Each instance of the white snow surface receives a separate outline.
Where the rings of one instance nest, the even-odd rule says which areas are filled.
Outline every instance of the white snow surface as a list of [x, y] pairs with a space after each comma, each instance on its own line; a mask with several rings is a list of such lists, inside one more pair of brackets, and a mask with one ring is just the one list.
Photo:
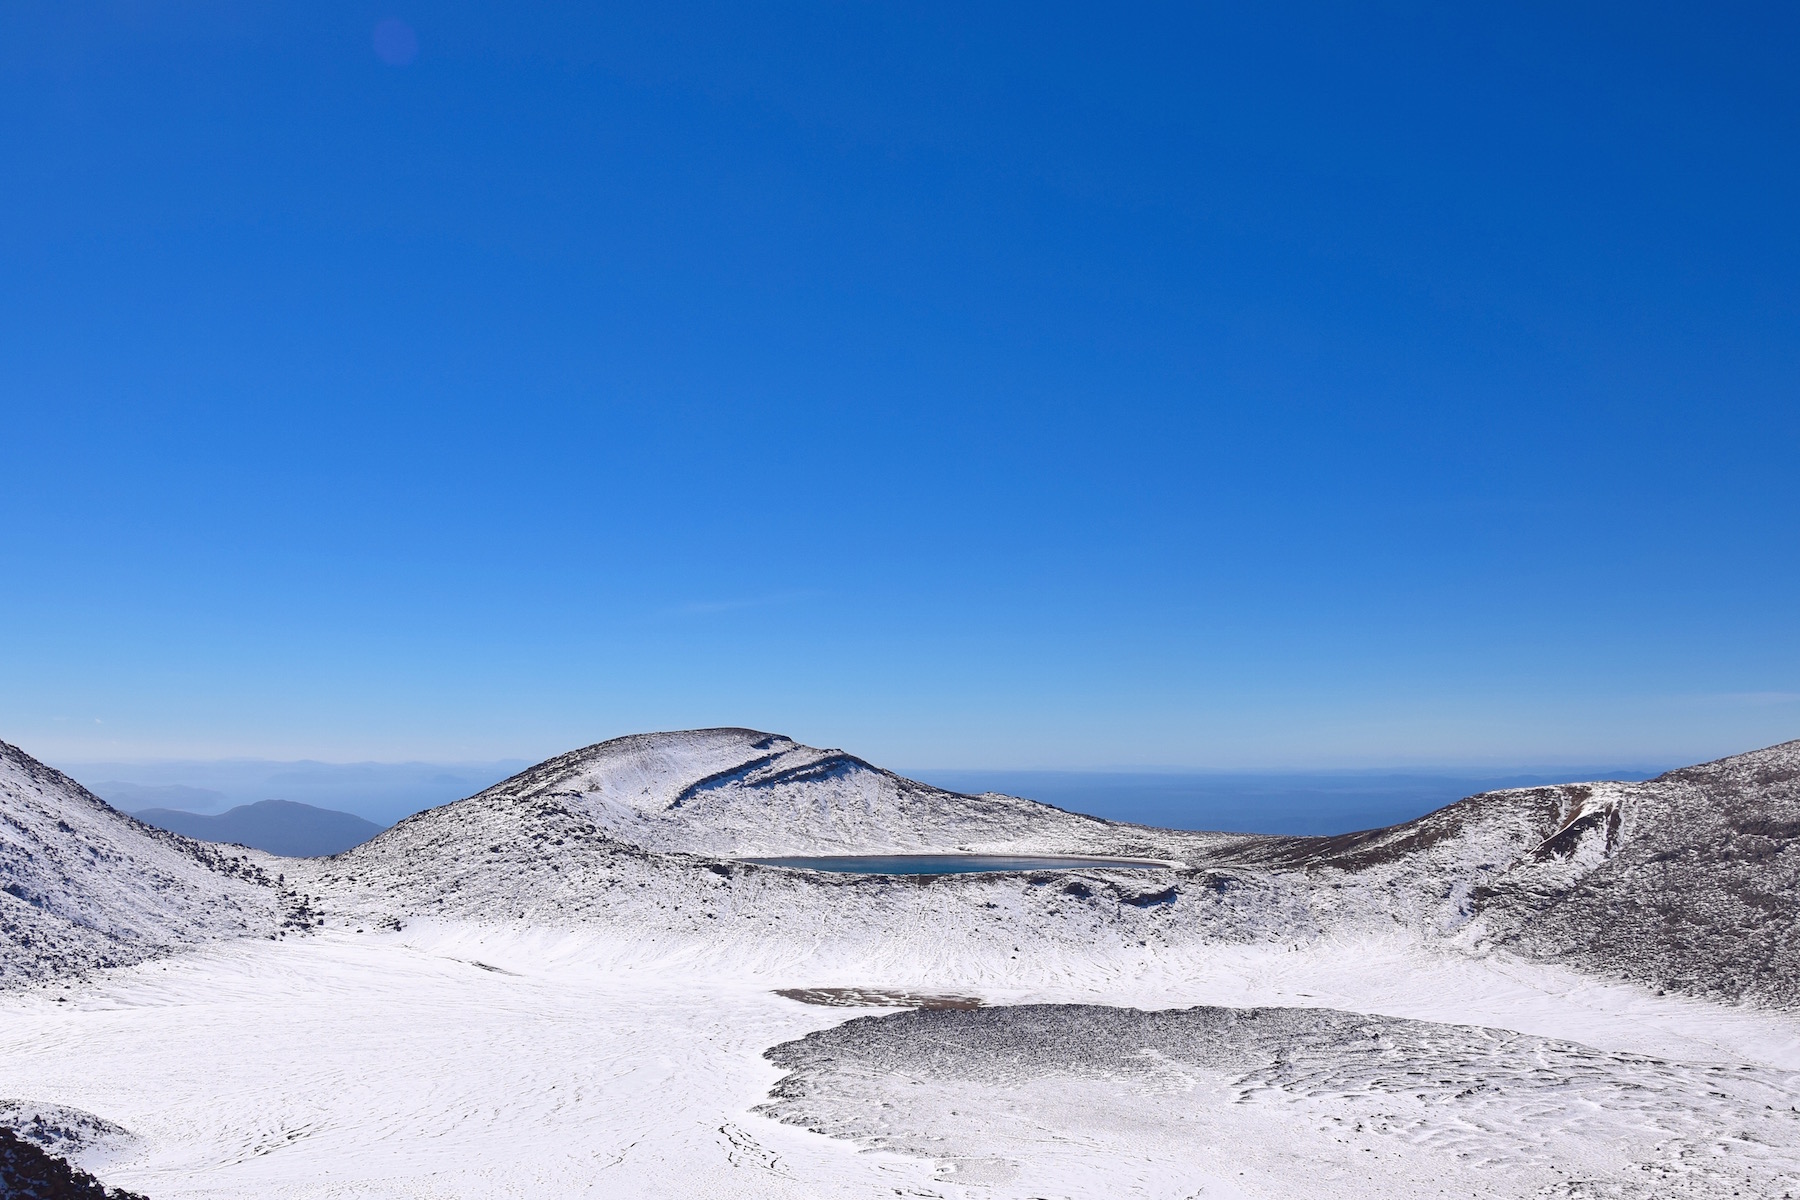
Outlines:
[[[1508, 950], [1532, 904], [1562, 913], [1668, 839], [1701, 797], [1744, 839], [1733, 880], [1774, 888], [1792, 864], [1784, 832], [1800, 746], [1776, 747], [1748, 767], [1695, 768], [1667, 785], [1582, 785], [1479, 796], [1397, 829], [1328, 840], [1254, 838], [1120, 826], [1007, 796], [959, 797], [790, 740], [742, 729], [625, 738], [561, 756], [468, 800], [423, 813], [334, 859], [296, 861], [202, 847], [140, 826], [18, 752], [0, 762], [0, 868], [22, 887], [0, 894], [0, 910], [33, 940], [1, 946], [14, 988], [0, 992], [0, 1098], [108, 1136], [75, 1151], [109, 1182], [164, 1200], [184, 1197], [769, 1196], [1115, 1197], [1800, 1196], [1800, 1021], [1790, 1007], [1726, 1003], [1606, 977], [1603, 957]], [[904, 878], [829, 875], [736, 862], [747, 855], [962, 851], [1152, 856], [1167, 867]], [[989, 1014], [928, 1014], [944, 1036], [909, 1057], [906, 1022], [858, 1024], [806, 1042], [857, 1013], [783, 998], [779, 989], [970, 995], [989, 1005], [1103, 1005], [1110, 1009], [1025, 1009], [993, 1026]], [[1255, 1026], [1288, 1032], [1220, 1045], [1179, 1032], [1261, 1006], [1304, 1011]], [[1175, 1033], [1124, 1041], [1103, 1013], [1122, 1007], [1202, 1011], [1150, 1023]], [[1767, 994], [1785, 978], [1737, 960], [1730, 969]], [[1692, 940], [1683, 963], [1721, 961], [1717, 941]], [[59, 959], [38, 939], [61, 937], [84, 951]]]
[[[177, 958], [114, 971], [60, 1001], [41, 991], [0, 997], [0, 1055], [10, 1092], [98, 1114], [136, 1137], [104, 1170], [106, 1180], [163, 1200], [192, 1197], [939, 1196], [1534, 1196], [1563, 1168], [1610, 1196], [1727, 1195], [1734, 1180], [1784, 1187], [1800, 1164], [1800, 1025], [1782, 1015], [1654, 995], [1542, 967], [1449, 956], [1405, 938], [1119, 955], [1109, 963], [1041, 948], [1015, 976], [995, 962], [836, 966], [740, 956], [722, 971], [704, 946], [663, 949], [592, 935], [426, 922], [395, 934], [329, 929], [308, 939], [223, 943]], [[1286, 1086], [1238, 1063], [1213, 1072], [1093, 1072], [951, 1080], [887, 1074], [854, 1093], [843, 1120], [902, 1091], [903, 1150], [860, 1151], [858, 1140], [823, 1136], [758, 1113], [782, 1073], [762, 1052], [843, 1020], [847, 1012], [777, 997], [776, 987], [852, 985], [969, 992], [995, 1004], [1069, 1001], [1155, 1008], [1264, 1004], [1449, 1022], [1427, 1031], [1431, 1058], [1393, 1064], [1400, 1088], [1371, 1088], [1352, 1042], [1335, 1065], [1331, 1043], [1308, 1046], [1306, 1085]], [[1556, 1051], [1494, 1052], [1495, 1029], [1558, 1040]], [[1665, 1190], [1672, 1165], [1709, 1189]], [[1478, 1092], [1476, 1102], [1450, 1102], [1442, 1078]], [[1426, 1096], [1415, 1098], [1405, 1071], [1432, 1071]]]

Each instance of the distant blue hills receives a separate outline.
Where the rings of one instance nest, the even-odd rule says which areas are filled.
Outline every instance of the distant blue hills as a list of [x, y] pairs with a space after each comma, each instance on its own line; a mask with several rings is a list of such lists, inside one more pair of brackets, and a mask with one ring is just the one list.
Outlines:
[[312, 857], [336, 854], [360, 844], [382, 832], [385, 827], [352, 814], [285, 800], [271, 799], [236, 807], [220, 814], [208, 815], [167, 808], [145, 809], [132, 814], [145, 823], [202, 841], [238, 844], [289, 857]]
[[209, 815], [272, 797], [355, 814], [385, 827], [421, 810], [471, 796], [533, 764], [525, 760], [449, 763], [337, 763], [243, 759], [84, 762], [58, 761], [53, 764], [120, 810], [128, 812], [164, 808]]

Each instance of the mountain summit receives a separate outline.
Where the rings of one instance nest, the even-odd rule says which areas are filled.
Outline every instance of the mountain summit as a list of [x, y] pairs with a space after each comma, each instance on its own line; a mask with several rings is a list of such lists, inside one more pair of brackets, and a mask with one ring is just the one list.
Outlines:
[[875, 767], [840, 750], [819, 750], [782, 736], [737, 727], [627, 736], [589, 746], [546, 761], [471, 798], [466, 804], [519, 804], [541, 799], [565, 804], [617, 840], [648, 849], [740, 857], [810, 854], [867, 854], [967, 850], [1031, 838], [1055, 837], [1071, 841], [1102, 839], [1112, 823], [1063, 811], [1035, 801], [999, 795], [970, 796], [944, 791]]

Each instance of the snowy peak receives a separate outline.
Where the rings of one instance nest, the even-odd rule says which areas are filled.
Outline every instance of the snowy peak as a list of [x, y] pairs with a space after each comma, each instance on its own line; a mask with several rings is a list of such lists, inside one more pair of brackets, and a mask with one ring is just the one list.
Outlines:
[[618, 818], [651, 817], [675, 807], [685, 791], [707, 780], [749, 770], [800, 750], [817, 755], [787, 738], [746, 729], [726, 728], [626, 736], [586, 747], [549, 760], [491, 788], [481, 796], [527, 797], [544, 795], [577, 796], [598, 816], [603, 809]]
[[857, 785], [876, 782], [887, 774], [854, 757], [835, 750], [822, 751], [798, 745], [790, 745], [741, 765], [719, 772], [688, 785], [670, 803], [669, 808], [678, 808], [686, 804], [701, 806], [720, 796], [748, 790], [769, 792], [785, 786], [838, 781]]
[[550, 800], [590, 821], [613, 838], [648, 849], [728, 856], [954, 851], [1047, 837], [1075, 845], [1112, 826], [1018, 797], [960, 795], [908, 780], [839, 750], [814, 749], [783, 736], [745, 729], [726, 728], [638, 735], [607, 741], [551, 759], [462, 803], [480, 806], [518, 806]]

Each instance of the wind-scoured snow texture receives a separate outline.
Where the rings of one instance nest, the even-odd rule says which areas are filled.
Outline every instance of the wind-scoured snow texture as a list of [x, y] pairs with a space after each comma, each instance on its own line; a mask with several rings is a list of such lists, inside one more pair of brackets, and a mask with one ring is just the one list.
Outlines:
[[877, 1149], [937, 1159], [947, 1181], [1002, 1186], [1008, 1194], [1059, 1195], [1111, 1178], [1120, 1195], [1157, 1180], [1169, 1195], [1178, 1182], [1202, 1195], [1388, 1197], [1781, 1197], [1800, 1190], [1800, 1074], [1754, 1065], [1675, 1062], [1499, 1030], [1310, 1008], [1194, 1008], [1156, 1012], [1092, 1005], [1047, 1004], [965, 1010], [920, 1011], [855, 1020], [773, 1048], [766, 1056], [786, 1070], [763, 1114]]
[[[947, 1200], [1181, 1200], [1228, 1195], [1376, 1200], [1406, 1154], [1431, 1175], [1442, 1152], [1397, 1137], [1370, 1143], [1337, 1186], [1224, 1190], [1242, 1164], [1206, 1182], [1185, 1148], [1166, 1154], [1165, 1096], [1145, 1086], [1074, 1080], [1057, 1089], [1119, 1106], [1117, 1126], [1045, 1147], [1042, 1172], [1010, 1185], [966, 1186], [935, 1175], [933, 1158], [874, 1152], [754, 1114], [783, 1073], [762, 1054], [854, 1014], [783, 997], [782, 990], [824, 988], [978, 997], [990, 1004], [1124, 1004], [1146, 1009], [1299, 1005], [1496, 1028], [1668, 1061], [1729, 1063], [1778, 1072], [1800, 1071], [1800, 1022], [1786, 1014], [1653, 994], [1546, 966], [1453, 956], [1405, 937], [1302, 945], [1217, 944], [1180, 950], [1131, 947], [1105, 961], [1083, 946], [1022, 943], [1019, 959], [833, 964], [800, 954], [749, 969], [727, 942], [644, 945], [634, 937], [416, 921], [402, 931], [359, 934], [331, 923], [315, 937], [224, 941], [93, 977], [61, 996], [36, 988], [0, 994], [0, 1073], [10, 1094], [84, 1110], [132, 1131], [135, 1141], [94, 1173], [159, 1200], [573, 1200], [606, 1197], [844, 1200], [935, 1194]], [[1019, 1158], [1017, 1131], [952, 1089], [939, 1091], [950, 1122], [995, 1141], [957, 1149], [962, 1158]], [[1247, 1127], [1239, 1154], [1256, 1157], [1266, 1125]], [[1220, 1122], [1247, 1111], [1223, 1090], [1214, 1109]], [[1504, 1139], [1491, 1142], [1495, 1178], [1505, 1180]], [[1740, 1129], [1784, 1148], [1758, 1123]]]
[[249, 853], [200, 843], [147, 826], [115, 810], [64, 775], [0, 741], [0, 987], [138, 961], [179, 946], [218, 938], [270, 933], [282, 923], [283, 903], [279, 888]]

